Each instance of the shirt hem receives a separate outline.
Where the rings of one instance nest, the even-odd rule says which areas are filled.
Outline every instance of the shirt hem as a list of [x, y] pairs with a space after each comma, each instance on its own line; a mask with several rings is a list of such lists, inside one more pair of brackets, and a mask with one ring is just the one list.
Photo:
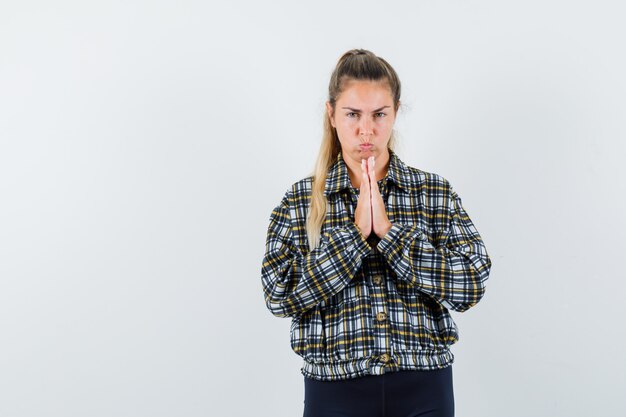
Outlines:
[[331, 381], [349, 379], [369, 375], [380, 375], [385, 373], [403, 370], [433, 370], [448, 367], [454, 362], [454, 354], [447, 348], [445, 351], [416, 350], [394, 351], [389, 362], [382, 364], [377, 356], [373, 356], [360, 358], [317, 362], [305, 359], [300, 371], [305, 377], [318, 380]]

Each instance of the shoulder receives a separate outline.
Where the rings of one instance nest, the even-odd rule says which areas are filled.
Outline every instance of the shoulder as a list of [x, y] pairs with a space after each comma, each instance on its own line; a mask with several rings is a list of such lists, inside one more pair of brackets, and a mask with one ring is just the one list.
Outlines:
[[406, 183], [411, 193], [435, 195], [449, 195], [454, 192], [451, 184], [449, 180], [441, 174], [424, 170], [422, 169], [405, 164], [403, 164], [402, 174], [405, 178]]
[[438, 230], [446, 227], [460, 203], [460, 198], [453, 187], [450, 181], [444, 175], [405, 165], [405, 174], [410, 178], [409, 183], [410, 194], [418, 200], [433, 223], [432, 230]]
[[286, 208], [291, 208], [299, 206], [304, 207], [308, 206], [312, 188], [313, 180], [313, 176], [307, 176], [309, 177], [302, 178], [294, 182], [286, 188], [280, 203], [280, 205]]
[[433, 172], [426, 171], [415, 167], [407, 166], [409, 174], [413, 181], [417, 184], [449, 184], [449, 181], [443, 175]]

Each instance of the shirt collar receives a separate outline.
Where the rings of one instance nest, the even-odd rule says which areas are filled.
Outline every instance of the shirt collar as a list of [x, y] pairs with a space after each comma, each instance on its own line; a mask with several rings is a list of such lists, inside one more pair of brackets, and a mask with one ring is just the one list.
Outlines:
[[[327, 197], [331, 194], [337, 193], [345, 189], [349, 189], [352, 185], [349, 177], [348, 168], [343, 158], [341, 150], [339, 152], [335, 162], [329, 170], [326, 180], [324, 195]], [[411, 174], [407, 166], [400, 159], [395, 152], [389, 149], [390, 160], [387, 175], [388, 182], [393, 182], [397, 187], [406, 192], [409, 192]]]

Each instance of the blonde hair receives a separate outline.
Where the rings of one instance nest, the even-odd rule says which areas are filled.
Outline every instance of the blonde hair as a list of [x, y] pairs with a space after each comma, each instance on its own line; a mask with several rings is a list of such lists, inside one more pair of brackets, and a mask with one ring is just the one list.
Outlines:
[[[378, 57], [370, 51], [362, 49], [352, 49], [341, 56], [331, 76], [328, 91], [328, 98], [334, 115], [336, 101], [343, 90], [347, 82], [354, 80], [385, 81], [388, 83], [395, 106], [396, 113], [399, 107], [401, 88], [400, 82], [396, 72], [383, 58]], [[326, 217], [327, 200], [324, 193], [328, 171], [336, 161], [341, 148], [336, 130], [332, 125], [328, 113], [324, 110], [323, 133], [320, 148], [314, 169], [312, 173], [313, 180], [310, 204], [306, 222], [306, 229], [310, 251], [319, 246], [321, 235], [321, 228]], [[389, 149], [394, 150], [396, 139], [393, 129], [388, 144]]]

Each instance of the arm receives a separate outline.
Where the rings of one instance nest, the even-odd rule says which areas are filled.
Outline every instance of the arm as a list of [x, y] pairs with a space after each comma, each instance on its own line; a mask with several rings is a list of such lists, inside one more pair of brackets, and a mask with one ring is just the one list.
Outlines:
[[371, 248], [354, 222], [350, 221], [346, 225], [335, 227], [327, 234], [322, 236], [319, 246], [304, 256], [294, 243], [290, 213], [288, 204], [289, 200], [287, 193], [279, 205], [272, 211], [266, 241], [266, 247], [262, 265], [262, 281], [266, 305], [273, 315], [280, 317], [297, 316], [343, 289], [357, 273], [361, 267], [363, 259], [371, 252]]
[[449, 226], [442, 237], [441, 244], [433, 246], [421, 230], [416, 225], [395, 223], [376, 247], [386, 258], [397, 278], [417, 287], [420, 291], [432, 297], [446, 308], [461, 312], [465, 311], [479, 302], [485, 291], [485, 282], [488, 278], [491, 266], [491, 262], [481, 238], [463, 207], [460, 198], [450, 186], [451, 203]]

